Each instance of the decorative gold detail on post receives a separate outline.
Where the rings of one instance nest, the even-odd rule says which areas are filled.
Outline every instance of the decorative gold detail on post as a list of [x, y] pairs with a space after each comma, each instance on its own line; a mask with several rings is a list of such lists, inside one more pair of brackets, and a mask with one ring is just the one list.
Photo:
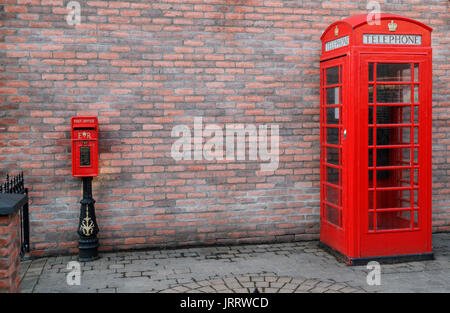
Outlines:
[[399, 26], [392, 20], [388, 25], [389, 31], [395, 32], [397, 30], [397, 26]]
[[85, 236], [89, 236], [93, 234], [94, 228], [94, 224], [92, 220], [89, 216], [89, 212], [87, 206], [86, 208], [86, 217], [84, 218], [80, 227], [81, 230]]
[[338, 36], [339, 34], [339, 29], [337, 25], [334, 31], [335, 36]]

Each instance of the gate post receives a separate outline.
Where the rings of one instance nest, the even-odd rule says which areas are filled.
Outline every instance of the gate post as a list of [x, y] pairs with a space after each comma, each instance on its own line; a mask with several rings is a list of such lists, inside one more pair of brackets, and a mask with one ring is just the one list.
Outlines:
[[0, 292], [12, 293], [21, 291], [20, 282], [20, 268], [21, 246], [21, 227], [19, 210], [24, 205], [27, 200], [26, 195], [22, 194], [0, 194]]

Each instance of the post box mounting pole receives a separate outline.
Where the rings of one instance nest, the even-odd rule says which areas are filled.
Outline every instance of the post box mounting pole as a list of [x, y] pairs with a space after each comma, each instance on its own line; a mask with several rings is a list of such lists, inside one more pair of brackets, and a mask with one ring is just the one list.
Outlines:
[[95, 214], [95, 206], [94, 208], [95, 201], [92, 196], [92, 177], [82, 177], [83, 185], [83, 199], [80, 201], [81, 205], [78, 231], [79, 237], [79, 261], [87, 262], [92, 261], [98, 258], [98, 241], [97, 234], [99, 230], [98, 227]]

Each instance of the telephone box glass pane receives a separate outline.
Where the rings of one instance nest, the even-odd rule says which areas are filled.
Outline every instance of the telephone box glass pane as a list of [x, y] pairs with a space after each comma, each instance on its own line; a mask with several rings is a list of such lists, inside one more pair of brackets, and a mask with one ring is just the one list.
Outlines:
[[337, 107], [326, 108], [326, 118], [327, 116], [326, 123], [328, 124], [335, 125], [339, 124], [340, 109], [341, 108]]
[[376, 131], [377, 132], [376, 141], [376, 145], [380, 146], [381, 145], [402, 145], [411, 143], [411, 127], [378, 127]]
[[339, 169], [332, 167], [326, 167], [327, 181], [328, 183], [339, 186]]
[[339, 226], [339, 209], [331, 206], [327, 204], [326, 208], [326, 212], [327, 220], [331, 223]]
[[418, 106], [414, 106], [414, 124], [418, 124], [419, 122], [419, 108]]
[[418, 203], [419, 197], [418, 189], [414, 189], [413, 192], [413, 205], [414, 207], [418, 207]]
[[419, 215], [417, 210], [415, 210], [414, 213], [414, 226], [412, 227], [417, 228], [419, 227], [419, 218], [418, 214]]
[[[373, 217], [374, 213], [373, 212], [369, 212], [369, 230], [372, 231], [374, 230], [373, 223], [374, 219], [373, 221]], [[371, 201], [370, 199], [369, 201]]]
[[419, 164], [418, 155], [418, 148], [414, 148], [413, 151], [413, 165], [417, 165]]
[[339, 150], [338, 148], [330, 147], [326, 147], [326, 161], [328, 164], [339, 165]]
[[415, 104], [419, 104], [420, 100], [419, 99], [419, 86], [415, 86], [414, 89], [414, 102]]
[[418, 183], [418, 179], [419, 175], [418, 177], [419, 170], [420, 169], [416, 168], [412, 171], [414, 172], [413, 177], [413, 181], [414, 185], [416, 185], [417, 187]]
[[411, 124], [411, 106], [377, 106], [376, 110], [377, 112], [377, 124]]
[[327, 85], [339, 84], [339, 67], [337, 66], [329, 68], [326, 71], [326, 81]]
[[419, 64], [415, 63], [417, 64], [414, 64], [414, 82], [419, 82]]
[[[393, 82], [404, 81], [411, 81], [411, 63], [377, 63], [377, 81], [389, 81]], [[369, 66], [369, 72], [370, 70], [370, 64]]]
[[418, 144], [419, 140], [419, 131], [418, 127], [414, 127], [414, 144]]
[[377, 96], [377, 103], [411, 103], [411, 85], [377, 85], [376, 91], [377, 93], [376, 98]]
[[407, 182], [409, 187], [411, 181], [411, 177], [413, 179], [413, 183], [416, 187], [418, 184], [418, 168], [413, 169], [407, 168], [405, 169], [397, 169], [397, 171], [401, 171], [401, 176], [397, 176], [400, 177], [401, 177], [402, 181]]
[[375, 210], [373, 209], [380, 210], [386, 209], [405, 208], [411, 208], [411, 190], [376, 190], [376, 207], [374, 207], [373, 195], [374, 191], [369, 191], [369, 210]]
[[377, 188], [381, 187], [382, 189], [387, 187], [391, 188], [402, 187], [408, 187], [411, 185], [410, 176], [411, 169], [379, 169], [375, 172], [377, 172]]
[[327, 138], [327, 142], [328, 144], [339, 145], [339, 128], [335, 127], [328, 127], [326, 130]]
[[336, 206], [339, 206], [339, 189], [327, 185], [326, 188], [326, 199], [325, 199], [327, 202], [332, 204]]
[[[397, 166], [411, 166], [411, 153], [410, 155], [411, 149], [409, 148], [376, 148], [376, 167]], [[372, 166], [372, 157], [373, 156], [369, 155], [369, 166]], [[371, 151], [372, 149], [368, 150]]]
[[327, 88], [326, 90], [327, 94], [327, 102], [326, 104], [330, 105], [334, 105], [339, 104], [339, 87], [335, 87], [331, 88]]
[[389, 212], [377, 212], [377, 224], [376, 226], [377, 230], [403, 229], [410, 228], [411, 226], [411, 211], [393, 211]]

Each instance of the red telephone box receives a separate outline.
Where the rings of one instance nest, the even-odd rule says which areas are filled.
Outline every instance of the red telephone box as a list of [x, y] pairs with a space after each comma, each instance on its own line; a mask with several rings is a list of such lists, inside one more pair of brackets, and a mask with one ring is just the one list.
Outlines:
[[98, 176], [98, 121], [97, 117], [72, 117], [71, 122], [72, 153], [72, 176], [77, 177], [91, 177]]
[[370, 25], [366, 15], [351, 17], [331, 24], [322, 36], [321, 75], [321, 137], [321, 227], [320, 242], [343, 256], [348, 264], [362, 264], [371, 259], [380, 260], [396, 260], [429, 259], [433, 258], [431, 242], [431, 145], [432, 67], [431, 28], [417, 21], [405, 17], [382, 13], [379, 25]]

